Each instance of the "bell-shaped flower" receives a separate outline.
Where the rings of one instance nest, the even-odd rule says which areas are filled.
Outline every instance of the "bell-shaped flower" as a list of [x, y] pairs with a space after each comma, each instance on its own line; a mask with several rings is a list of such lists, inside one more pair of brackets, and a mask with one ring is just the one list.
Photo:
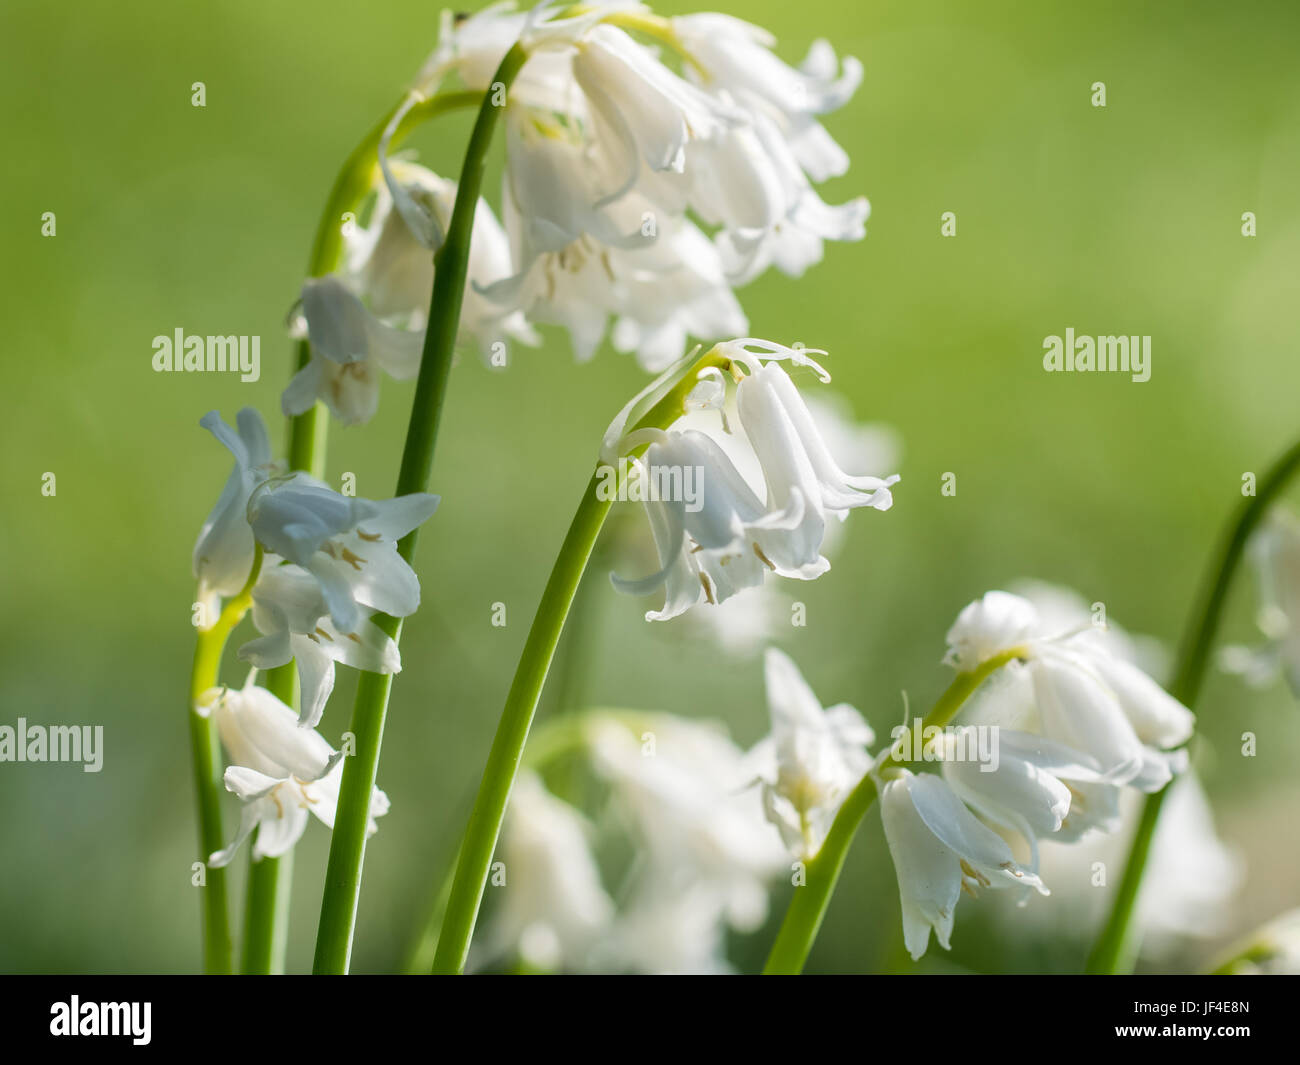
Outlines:
[[[387, 321], [400, 321], [409, 328], [422, 328], [427, 317], [434, 280], [433, 250], [413, 230], [396, 205], [387, 184], [380, 189], [370, 223], [358, 241], [350, 266], [371, 312]], [[474, 340], [486, 358], [496, 342], [511, 339], [534, 346], [540, 341], [518, 312], [503, 316], [497, 307], [480, 296], [480, 290], [514, 273], [509, 238], [488, 203], [481, 197], [476, 206], [459, 327], [460, 341]], [[415, 163], [394, 159], [385, 170], [388, 181], [406, 194], [444, 233], [450, 225], [458, 185]]]
[[411, 331], [388, 325], [375, 316], [341, 277], [330, 275], [305, 281], [301, 294], [302, 310], [311, 347], [311, 359], [291, 380], [281, 397], [282, 410], [288, 417], [302, 414], [320, 399], [345, 425], [369, 421], [378, 408], [380, 370], [397, 380], [413, 379], [418, 373], [424, 338], [423, 331]]
[[276, 778], [295, 777], [306, 780], [317, 780], [331, 769], [336, 757], [326, 740], [313, 730], [299, 728], [296, 717], [286, 705], [270, 691], [257, 685], [255, 669], [241, 689], [212, 688], [201, 697], [196, 710], [213, 720], [230, 764], [242, 766]]
[[[768, 519], [763, 505], [718, 446], [706, 434], [690, 431], [683, 433], [662, 433], [650, 446], [638, 471], [650, 497], [646, 505], [662, 566], [661, 571], [636, 581], [613, 577], [615, 587], [626, 594], [645, 595], [662, 586], [667, 589], [663, 610], [647, 613], [647, 620], [667, 620], [703, 600], [720, 604], [744, 588], [762, 584], [765, 566], [784, 576], [808, 579], [825, 570], [821, 565], [787, 567], [782, 565], [789, 553], [780, 549], [780, 539], [785, 532], [780, 519]], [[687, 481], [694, 481], [692, 492], [687, 489]], [[765, 547], [773, 552], [780, 563], [765, 551]]]
[[956, 905], [962, 892], [974, 895], [978, 888], [1014, 888], [1026, 895], [1031, 888], [1045, 895], [1049, 893], [1038, 876], [1018, 865], [1007, 842], [974, 816], [940, 777], [901, 770], [881, 788], [880, 809], [885, 835], [898, 877], [906, 947], [913, 959], [919, 959], [927, 949], [931, 928], [943, 949], [949, 949]]
[[[418, 374], [434, 277], [434, 255], [451, 220], [457, 186], [422, 166], [380, 155], [385, 184], [381, 186], [367, 227], [354, 226], [347, 238], [348, 258], [341, 272], [306, 281], [301, 294], [302, 321], [311, 344], [312, 360], [292, 379], [281, 400], [286, 414], [300, 414], [320, 399], [346, 424], [368, 421], [377, 410], [380, 372], [402, 381]], [[460, 341], [474, 340], [486, 358], [497, 343], [512, 339], [532, 346], [539, 341], [518, 310], [503, 310], [480, 295], [480, 290], [514, 274], [509, 243], [504, 230], [486, 201], [480, 199], [476, 207], [459, 330]]]
[[440, 498], [423, 492], [377, 502], [339, 494], [301, 474], [262, 485], [248, 503], [248, 518], [258, 541], [270, 552], [307, 571], [318, 583], [335, 629], [342, 634], [356, 633], [368, 611], [380, 611], [396, 617], [408, 616], [419, 607], [420, 588], [415, 573], [397, 551], [396, 542], [432, 515]]
[[[199, 700], [198, 712], [211, 714], [231, 763], [225, 774], [226, 787], [243, 801], [239, 828], [232, 844], [210, 856], [209, 864], [217, 868], [227, 865], [245, 839], [257, 829], [253, 859], [283, 856], [301, 838], [311, 813], [332, 829], [343, 768], [341, 758], [316, 731], [299, 728], [294, 711], [267, 690], [254, 685], [252, 676], [242, 690], [212, 689]], [[374, 819], [388, 811], [388, 797], [376, 787], [372, 795], [368, 834], [378, 829]]]
[[1082, 631], [1061, 633], [1046, 630], [1031, 602], [1004, 592], [993, 592], [965, 608], [950, 632], [947, 661], [965, 671], [1000, 653], [1019, 650], [1024, 660], [1023, 673], [1012, 670], [1019, 682], [993, 687], [989, 699], [1019, 703], [1019, 726], [1028, 719], [1027, 728], [1094, 758], [1109, 784], [1130, 784], [1148, 792], [1161, 789], [1185, 764], [1185, 752], [1170, 750], [1188, 741], [1195, 725], [1192, 713], [1117, 651], [1119, 646], [1098, 638], [1086, 627]]
[[1074, 809], [1076, 797], [1083, 801], [1080, 788], [1104, 780], [1099, 764], [1089, 756], [1040, 735], [995, 727], [991, 728], [994, 760], [984, 761], [974, 755], [981, 738], [974, 727], [962, 726], [945, 732], [938, 747], [942, 758], [942, 776], [956, 795], [987, 822], [1025, 838], [1031, 853], [1030, 869], [1038, 871], [1038, 841], [1043, 838], [1060, 840], [1073, 837], [1071, 832], [1061, 832], [1072, 812], [1078, 823], [1084, 811]]
[[[227, 847], [210, 856], [209, 864], [217, 868], [228, 865], [243, 842], [256, 830], [257, 836], [253, 848], [253, 859], [281, 857], [295, 845], [304, 833], [311, 813], [328, 828], [332, 829], [336, 815], [343, 767], [341, 762], [319, 780], [307, 781], [292, 776], [280, 779], [243, 767], [230, 766], [224, 774], [225, 786], [242, 801], [241, 819], [235, 840]], [[378, 827], [375, 819], [387, 813], [390, 801], [377, 787], [372, 794], [366, 835], [373, 835]]]
[[651, 50], [633, 40], [626, 32], [608, 25], [598, 25], [577, 43], [572, 69], [574, 77], [591, 109], [596, 138], [604, 144], [621, 148], [621, 169], [630, 188], [643, 166], [652, 172], [685, 170], [687, 145], [696, 140], [708, 140], [722, 134], [730, 124], [741, 122], [742, 116], [724, 100], [705, 93], [669, 69]]
[[638, 906], [651, 906], [652, 900], [678, 900], [688, 893], [707, 914], [737, 930], [751, 931], [761, 925], [767, 913], [767, 881], [784, 866], [787, 857], [763, 815], [759, 795], [745, 785], [753, 781], [751, 767], [743, 753], [716, 727], [667, 715], [646, 715], [645, 723], [634, 732], [621, 722], [601, 723], [593, 732], [591, 744], [595, 769], [612, 787], [615, 806], [627, 817], [646, 864]]
[[1022, 597], [1001, 591], [991, 591], [964, 607], [947, 633], [948, 652], [945, 658], [946, 663], [961, 671], [972, 671], [985, 661], [1005, 651], [1027, 643], [1031, 637], [1037, 635], [1040, 621], [1032, 603]]
[[996, 772], [983, 773], [970, 766], [945, 766], [945, 775], [965, 801], [993, 823], [1025, 836], [1036, 857], [1038, 840], [1074, 841], [1093, 831], [1113, 832], [1120, 823], [1122, 787], [1156, 792], [1187, 766], [1186, 752], [1178, 748], [1191, 736], [1194, 716], [1129, 659], [1133, 641], [1117, 639], [1087, 623], [1080, 629], [1062, 631], [1062, 620], [1074, 625], [1080, 614], [1040, 616], [1029, 600], [1003, 592], [992, 592], [965, 608], [948, 634], [948, 662], [966, 672], [999, 655], [1014, 653], [1019, 656], [987, 681], [962, 713], [965, 725], [999, 729], [1004, 758]]
[[1157, 791], [1186, 765], [1186, 753], [1161, 749], [1184, 743], [1190, 738], [1194, 720], [1190, 712], [1132, 665], [1100, 654], [1087, 654], [1048, 644], [1038, 650], [1027, 667], [1032, 677], [1042, 733], [1094, 757], [1112, 783], [1126, 783], [1145, 791]]
[[[663, 609], [646, 614], [649, 620], [668, 620], [702, 601], [717, 605], [745, 588], [762, 584], [765, 569], [783, 577], [807, 580], [821, 576], [831, 565], [821, 552], [829, 517], [842, 522], [850, 509], [866, 506], [884, 511], [893, 503], [889, 488], [898, 477], [850, 476], [838, 467], [813, 417], [784, 370], [774, 360], [785, 359], [812, 366], [826, 376], [803, 352], [745, 339], [717, 346], [735, 359], [737, 373], [747, 370], [736, 391], [736, 405], [755, 484], [741, 474], [729, 454], [742, 445], [733, 440], [725, 449], [710, 433], [699, 430], [647, 430], [622, 436], [614, 450], [625, 450], [649, 442], [644, 459], [637, 462], [637, 478], [655, 490], [643, 492], [661, 568], [642, 580], [613, 579], [619, 589], [630, 594], [648, 594], [662, 586], [667, 590]], [[723, 404], [723, 397], [714, 395], [711, 405]]]
[[727, 15], [705, 12], [673, 17], [672, 28], [695, 62], [684, 73], [707, 91], [728, 93], [742, 108], [770, 116], [779, 123], [782, 133], [803, 170], [817, 183], [846, 173], [849, 163], [848, 156], [817, 121], [815, 117], [840, 109], [850, 100], [863, 79], [860, 61], [847, 56], [841, 64], [828, 40], [816, 40], [798, 69], [788, 65], [771, 51], [777, 41], [766, 29]]
[[366, 616], [352, 632], [343, 633], [335, 627], [318, 578], [295, 564], [265, 565], [253, 590], [252, 622], [263, 635], [239, 647], [239, 657], [262, 671], [295, 661], [300, 680], [301, 698], [300, 725], [313, 729], [320, 721], [335, 680], [335, 662], [366, 671], [391, 674], [401, 671], [401, 661], [397, 644]]
[[595, 940], [606, 930], [614, 915], [614, 905], [601, 883], [599, 871], [589, 843], [591, 827], [577, 810], [551, 793], [534, 773], [524, 771], [515, 782], [502, 834], [500, 856], [507, 870], [507, 879], [488, 939], [487, 954], [497, 957], [509, 950], [534, 969], [550, 972], [582, 968]]
[[272, 462], [267, 431], [259, 413], [254, 408], [243, 408], [236, 417], [237, 431], [227, 425], [216, 411], [209, 411], [200, 421], [233, 455], [235, 463], [217, 503], [205, 521], [193, 551], [193, 572], [199, 583], [199, 600], [211, 609], [218, 598], [234, 595], [241, 590], [249, 578], [255, 555], [255, 542], [245, 514], [249, 496], [258, 485], [277, 472], [277, 465]]
[[843, 801], [868, 770], [871, 760], [866, 749], [875, 736], [856, 709], [844, 703], [824, 709], [790, 657], [770, 647], [765, 656], [765, 680], [772, 733], [750, 753], [759, 764], [765, 815], [777, 827], [786, 846], [796, 855], [809, 859], [818, 852]]
[[798, 502], [816, 514], [833, 513], [838, 520], [844, 520], [848, 510], [859, 507], [887, 510], [893, 503], [889, 488], [899, 477], [852, 476], [839, 469], [813, 417], [784, 368], [776, 362], [766, 362], [744, 378], [737, 388], [737, 404], [742, 426], [762, 465], [769, 492], [768, 504], [790, 511]]
[[839, 205], [829, 205], [819, 196], [770, 119], [760, 113], [752, 117], [752, 133], [729, 154], [736, 162], [723, 172], [726, 176], [725, 192], [739, 183], [745, 170], [762, 170], [769, 213], [765, 224], [758, 227], [739, 225], [740, 220], [724, 214], [724, 227], [717, 239], [728, 277], [737, 285], [746, 283], [773, 266], [788, 276], [799, 277], [823, 258], [825, 240], [841, 242], [863, 240], [871, 207], [864, 196]]

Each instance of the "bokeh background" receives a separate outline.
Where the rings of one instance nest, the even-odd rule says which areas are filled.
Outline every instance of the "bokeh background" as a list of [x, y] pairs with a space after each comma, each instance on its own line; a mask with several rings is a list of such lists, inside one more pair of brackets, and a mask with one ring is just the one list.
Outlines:
[[[831, 203], [865, 192], [874, 206], [865, 244], [829, 247], [825, 262], [798, 283], [771, 273], [741, 293], [756, 335], [829, 349], [832, 375], [858, 417], [895, 426], [905, 447], [894, 511], [857, 517], [827, 577], [799, 589], [810, 623], [781, 638], [825, 701], [855, 703], [882, 734], [901, 716], [901, 689], [925, 706], [944, 686], [943, 633], [961, 606], [987, 589], [1029, 576], [1073, 586], [1128, 628], [1173, 642], [1245, 471], [1259, 471], [1300, 432], [1300, 366], [1295, 345], [1300, 229], [1300, 11], [1293, 3], [1100, 3], [710, 0], [774, 30], [790, 62], [822, 35], [866, 64], [862, 90], [827, 126], [853, 156], [852, 172], [822, 189]], [[292, 356], [282, 333], [325, 195], [343, 156], [399, 94], [434, 42], [438, 9], [427, 3], [65, 3], [7, 0], [0, 12], [4, 346], [0, 546], [0, 722], [104, 724], [106, 766], [0, 764], [0, 970], [28, 972], [193, 971], [199, 963], [194, 827], [185, 717], [194, 537], [228, 472], [228, 456], [196, 425], [203, 411], [257, 405], [279, 433], [278, 400]], [[491, 373], [468, 351], [457, 365], [433, 484], [445, 502], [419, 544], [425, 607], [407, 626], [379, 779], [395, 804], [369, 848], [353, 969], [398, 967], [451, 857], [531, 615], [608, 419], [645, 378], [630, 359], [607, 350], [581, 367], [553, 330], [546, 345]], [[1239, 932], [1299, 902], [1300, 712], [1283, 685], [1256, 693], [1221, 675], [1204, 692], [1200, 765], [1220, 829], [1249, 874], [1226, 922]], [[723, 719], [744, 746], [767, 731], [759, 662], [734, 663], [672, 625], [647, 631], [644, 601], [616, 597], [600, 572], [587, 590], [585, 700]], [[877, 818], [867, 818], [809, 967], [817, 972], [900, 968], [897, 893]], [[1080, 967], [1087, 928], [1031, 933], [988, 899], [961, 903], [952, 955], [932, 950], [924, 967], [1048, 971]], [[390, 494], [412, 387], [385, 381], [380, 418], [364, 428], [332, 432], [329, 477], [355, 472], [360, 495]], [[151, 338], [174, 331], [262, 335], [262, 381], [151, 372]], [[1152, 335], [1152, 380], [1043, 373], [1041, 340], [1072, 325], [1079, 333]], [[309, 967], [328, 834], [314, 824], [297, 852], [290, 969]], [[469, 121], [455, 116], [416, 135], [423, 163], [455, 173]], [[356, 677], [344, 670], [322, 727], [333, 740], [345, 727]], [[1244, 582], [1233, 598], [1228, 635], [1251, 637], [1252, 589]], [[772, 929], [732, 945], [738, 966], [758, 966]], [[1258, 733], [1258, 757], [1240, 757], [1239, 735]], [[957, 237], [940, 237], [942, 211], [957, 212]], [[43, 211], [57, 213], [57, 237], [40, 236]], [[190, 106], [192, 82], [206, 82], [207, 107]], [[1092, 82], [1106, 82], [1107, 107], [1090, 106]], [[1257, 213], [1258, 236], [1241, 236], [1242, 212]], [[57, 497], [40, 495], [43, 472], [57, 473]], [[495, 601], [507, 603], [508, 626], [490, 626]], [[945, 471], [957, 473], [957, 496], [939, 494]], [[1168, 963], [1193, 968], [1213, 944]], [[225, 679], [244, 675], [231, 654]]]

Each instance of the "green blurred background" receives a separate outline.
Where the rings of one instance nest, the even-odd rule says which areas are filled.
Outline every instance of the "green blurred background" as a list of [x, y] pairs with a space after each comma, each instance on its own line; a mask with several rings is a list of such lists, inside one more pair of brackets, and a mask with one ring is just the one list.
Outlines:
[[[943, 687], [943, 634], [960, 606], [984, 591], [1027, 575], [1074, 586], [1130, 630], [1175, 639], [1217, 531], [1240, 498], [1240, 483], [1300, 434], [1300, 367], [1294, 341], [1300, 247], [1300, 10], [1292, 3], [1107, 3], [713, 0], [713, 6], [769, 26], [792, 62], [820, 35], [866, 64], [863, 88], [827, 125], [853, 157], [852, 172], [822, 189], [830, 203], [864, 192], [874, 205], [865, 244], [829, 247], [825, 262], [799, 283], [771, 273], [741, 293], [754, 335], [826, 348], [835, 383], [860, 418], [889, 422], [902, 434], [904, 455], [894, 511], [853, 520], [830, 575], [798, 590], [810, 622], [783, 641], [825, 702], [852, 701], [883, 735], [900, 715], [900, 688], [922, 706]], [[0, 722], [103, 723], [106, 767], [0, 764], [0, 969], [8, 971], [190, 971], [198, 966], [196, 847], [184, 704], [192, 646], [190, 549], [228, 470], [229, 458], [196, 423], [205, 410], [259, 406], [279, 435], [278, 394], [290, 372], [282, 322], [299, 286], [317, 216], [340, 161], [413, 76], [436, 38], [437, 6], [421, 3], [64, 3], [6, 0], [0, 12], [0, 98], [4, 112], [4, 328], [3, 501], [0, 505]], [[407, 626], [379, 777], [394, 807], [369, 847], [353, 969], [397, 967], [459, 833], [532, 612], [607, 421], [645, 376], [613, 351], [582, 367], [552, 330], [546, 345], [493, 374], [468, 351], [456, 367], [433, 486], [445, 502], [420, 542], [425, 607]], [[1223, 833], [1250, 870], [1229, 924], [1242, 930], [1300, 901], [1296, 839], [1300, 713], [1281, 685], [1258, 694], [1217, 676], [1201, 705], [1205, 781]], [[586, 601], [596, 637], [582, 691], [593, 701], [722, 718], [745, 746], [767, 731], [759, 664], [736, 666], [671, 625], [646, 632], [643, 601], [617, 597], [598, 573]], [[853, 972], [895, 962], [899, 904], [877, 818], [867, 819], [809, 968]], [[952, 956], [933, 949], [925, 964], [994, 969], [1077, 969], [1086, 945], [1068, 930], [1047, 945], [1001, 931], [989, 899], [960, 907]], [[364, 428], [331, 431], [330, 478], [354, 471], [361, 496], [390, 494], [412, 387], [385, 380], [380, 418]], [[151, 338], [175, 330], [263, 336], [261, 382], [151, 372]], [[1152, 334], [1152, 380], [1043, 373], [1041, 339], [1071, 326], [1081, 334]], [[314, 823], [297, 852], [290, 969], [309, 967], [328, 834]], [[469, 122], [458, 116], [417, 135], [422, 162], [446, 174], [457, 170]], [[349, 715], [356, 675], [343, 670], [322, 729], [335, 741]], [[1252, 595], [1242, 584], [1228, 631], [1248, 638]], [[734, 946], [738, 964], [756, 966], [771, 930]], [[1237, 736], [1257, 732], [1259, 757], [1240, 757]], [[957, 212], [958, 236], [940, 237], [942, 211]], [[1257, 213], [1258, 237], [1241, 236], [1241, 212]], [[206, 82], [207, 108], [190, 106], [192, 82]], [[43, 211], [57, 213], [57, 237], [40, 236]], [[1107, 107], [1090, 106], [1092, 82], [1106, 82]], [[507, 603], [508, 627], [490, 626], [495, 601]], [[940, 496], [943, 472], [958, 474], [957, 496]], [[57, 473], [57, 497], [40, 495], [43, 472]], [[229, 655], [226, 680], [244, 675]]]

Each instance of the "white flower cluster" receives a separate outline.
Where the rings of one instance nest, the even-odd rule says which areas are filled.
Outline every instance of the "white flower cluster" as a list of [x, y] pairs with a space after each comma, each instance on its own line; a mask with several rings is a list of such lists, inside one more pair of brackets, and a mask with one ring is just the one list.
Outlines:
[[812, 185], [846, 172], [850, 160], [817, 119], [847, 102], [861, 79], [861, 66], [819, 40], [797, 70], [775, 56], [771, 36], [758, 27], [718, 13], [659, 18], [637, 3], [586, 4], [574, 18], [546, 4], [525, 15], [502, 3], [465, 18], [445, 14], [439, 43], [379, 147], [385, 185], [367, 225], [350, 230], [345, 263], [337, 273], [304, 284], [298, 328], [310, 337], [312, 358], [282, 397], [286, 414], [301, 413], [319, 398], [344, 422], [366, 421], [376, 410], [380, 371], [399, 379], [415, 376], [418, 365], [436, 252], [445, 237], [456, 195], [455, 184], [411, 163], [388, 158], [390, 139], [410, 108], [444, 90], [493, 93], [496, 67], [516, 41], [529, 52], [523, 68], [502, 100], [507, 156], [500, 220], [484, 200], [476, 209], [460, 335], [487, 351], [500, 342], [536, 343], [530, 323], [555, 323], [568, 330], [578, 359], [590, 359], [613, 323], [612, 344], [655, 372], [678, 360], [690, 337], [707, 340], [746, 333], [748, 322], [732, 290], [773, 266], [794, 277], [822, 259], [824, 242], [862, 239], [868, 201], [829, 206]]
[[[1038, 875], [1038, 841], [1075, 842], [1090, 830], [1113, 831], [1119, 826], [1121, 790], [1158, 791], [1186, 766], [1186, 753], [1178, 748], [1192, 736], [1194, 715], [1123, 655], [1105, 633], [1091, 627], [1065, 632], [1048, 628], [1030, 600], [995, 590], [965, 608], [947, 635], [949, 663], [967, 672], [1004, 653], [1018, 656], [994, 675], [963, 715], [963, 725], [944, 733], [935, 752], [942, 765], [939, 776], [885, 769], [880, 799], [882, 820], [899, 881], [906, 944], [914, 959], [924, 953], [932, 927], [941, 945], [948, 948], [958, 898], [981, 887], [1013, 887], [1023, 900], [1030, 890], [1049, 893]], [[964, 728], [996, 728], [997, 764], [994, 771], [970, 758], [958, 758]], [[1028, 858], [1024, 864], [1014, 856], [1013, 847]]]
[[[627, 914], [604, 893], [588, 830], [577, 831], [578, 813], [535, 783], [513, 797], [506, 861], [521, 877], [496, 924], [496, 951], [513, 950], [545, 969], [609, 967], [650, 971], [716, 971], [725, 964], [719, 947], [725, 927], [746, 928], [765, 911], [761, 893], [782, 862], [766, 856], [778, 838], [787, 860], [807, 861], [819, 854], [842, 804], [868, 775], [879, 791], [881, 819], [900, 888], [905, 942], [914, 959], [925, 953], [932, 930], [948, 949], [958, 900], [983, 888], [1010, 888], [1021, 903], [1033, 892], [1049, 894], [1039, 871], [1039, 842], [1076, 843], [1088, 833], [1117, 831], [1124, 795], [1158, 790], [1183, 768], [1194, 718], [1129, 659], [1134, 642], [1116, 631], [1056, 628], [1064, 595], [1054, 590], [1042, 615], [1027, 598], [994, 591], [964, 609], [948, 634], [949, 661], [964, 672], [1006, 658], [964, 711], [963, 723], [934, 735], [925, 752], [900, 755], [898, 742], [871, 757], [872, 730], [853, 706], [824, 708], [790, 658], [776, 649], [766, 651], [765, 672], [771, 734], [742, 756], [716, 733], [671, 717], [673, 735], [695, 739], [664, 746], [665, 724], [637, 735], [626, 723], [603, 723], [592, 742], [598, 772], [614, 782], [649, 859], [644, 898]], [[992, 728], [996, 761], [970, 759], [966, 733]], [[539, 824], [555, 826], [557, 811], [565, 812], [564, 846], [543, 844]], [[938, 772], [914, 772], [916, 761], [936, 761]], [[759, 816], [776, 828], [765, 837], [754, 828]], [[551, 890], [565, 876], [582, 879], [564, 891]], [[657, 733], [658, 750], [647, 753], [640, 741]], [[757, 781], [761, 804], [746, 803]], [[528, 806], [543, 803], [544, 818]]]
[[[340, 495], [304, 473], [284, 475], [272, 460], [265, 426], [255, 409], [240, 410], [235, 430], [212, 411], [200, 421], [232, 454], [236, 462], [218, 502], [203, 525], [192, 557], [206, 626], [216, 621], [222, 599], [250, 590], [254, 624], [262, 635], [240, 647], [240, 657], [262, 670], [296, 662], [302, 690], [300, 730], [286, 735], [282, 719], [295, 714], [271, 693], [251, 685], [238, 694], [207, 695], [203, 706], [214, 706], [219, 730], [231, 760], [225, 784], [246, 803], [241, 838], [258, 822], [277, 821], [278, 829], [259, 832], [258, 853], [271, 854], [272, 841], [301, 835], [308, 806], [328, 823], [341, 767], [332, 762], [324, 741], [314, 732], [334, 684], [335, 662], [382, 674], [401, 670], [397, 644], [370, 620], [375, 611], [403, 617], [417, 610], [420, 592], [417, 577], [397, 551], [396, 542], [432, 515], [439, 497], [421, 493], [380, 502]], [[376, 791], [375, 816], [387, 808]]]

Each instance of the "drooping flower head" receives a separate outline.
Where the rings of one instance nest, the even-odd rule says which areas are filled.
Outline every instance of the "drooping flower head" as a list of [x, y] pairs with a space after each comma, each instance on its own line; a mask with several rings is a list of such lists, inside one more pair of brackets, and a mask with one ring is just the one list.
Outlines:
[[[721, 416], [727, 383], [720, 373], [703, 377], [692, 396], [719, 415], [712, 430], [673, 427], [622, 434], [617, 427], [627, 422], [625, 411], [607, 435], [604, 459], [608, 463], [642, 445], [649, 445], [634, 465], [662, 568], [638, 581], [615, 577], [615, 585], [629, 594], [646, 594], [665, 588], [664, 608], [646, 614], [649, 620], [667, 620], [702, 602], [717, 605], [743, 589], [762, 584], [767, 573], [799, 580], [813, 579], [830, 569], [822, 550], [830, 523], [843, 521], [850, 510], [865, 507], [883, 511], [892, 505], [891, 487], [899, 478], [846, 474], [835, 461], [814, 417], [782, 364], [810, 368], [825, 382], [830, 378], [808, 353], [754, 340], [737, 340], [718, 345], [715, 351], [728, 359], [735, 386], [736, 425]], [[739, 449], [745, 453], [743, 474], [731, 456]]]
[[[226, 787], [243, 801], [239, 829], [231, 845], [209, 856], [209, 864], [218, 868], [228, 864], [244, 840], [257, 830], [253, 859], [283, 856], [299, 841], [312, 814], [329, 828], [333, 828], [343, 767], [340, 756], [315, 730], [300, 728], [294, 711], [269, 691], [254, 684], [252, 675], [243, 690], [213, 689], [199, 700], [197, 711], [213, 716], [230, 764], [225, 772]], [[370, 804], [368, 834], [378, 830], [374, 819], [386, 813], [390, 805], [385, 794], [375, 787]]]
[[914, 774], [903, 768], [884, 785], [879, 796], [884, 831], [899, 882], [905, 942], [912, 959], [920, 958], [926, 949], [932, 928], [942, 948], [949, 949], [957, 902], [963, 892], [972, 894], [981, 888], [1012, 888], [1022, 892], [1033, 890], [1045, 895], [1049, 893], [1037, 875], [1019, 865], [1006, 841], [971, 813], [943, 780], [933, 774]]
[[[1088, 609], [1074, 605], [1041, 613], [1027, 598], [995, 590], [965, 607], [948, 633], [948, 663], [964, 673], [1002, 663], [962, 711], [960, 722], [927, 742], [926, 759], [940, 761], [939, 773], [913, 774], [886, 763], [900, 758], [897, 747], [879, 761], [882, 815], [900, 886], [907, 943], [914, 959], [924, 952], [931, 928], [946, 949], [951, 932], [954, 906], [961, 891], [1018, 884], [1047, 893], [1039, 875], [1040, 843], [1074, 843], [1090, 833], [1117, 829], [1123, 790], [1157, 791], [1186, 766], [1186, 752], [1177, 748], [1191, 736], [1193, 715], [1131, 661], [1133, 641], [1115, 638], [1087, 622]], [[992, 760], [972, 759], [982, 733], [992, 740]], [[1066, 599], [1057, 593], [1048, 599], [1059, 607]]]
[[[265, 426], [255, 409], [241, 410], [237, 435], [212, 411], [202, 421], [236, 456], [236, 465], [218, 503], [205, 524], [195, 550], [195, 570], [200, 579], [200, 594], [209, 598], [236, 593], [256, 576], [250, 590], [254, 623], [263, 635], [240, 648], [241, 657], [264, 670], [296, 660], [302, 688], [302, 724], [310, 729], [318, 723], [333, 685], [336, 661], [373, 672], [393, 673], [401, 670], [397, 645], [369, 620], [376, 611], [406, 617], [419, 606], [420, 589], [415, 573], [397, 551], [397, 541], [434, 513], [439, 498], [422, 492], [380, 502], [340, 495], [304, 473], [281, 474], [282, 465], [270, 462]], [[260, 570], [253, 572], [261, 547]]]

